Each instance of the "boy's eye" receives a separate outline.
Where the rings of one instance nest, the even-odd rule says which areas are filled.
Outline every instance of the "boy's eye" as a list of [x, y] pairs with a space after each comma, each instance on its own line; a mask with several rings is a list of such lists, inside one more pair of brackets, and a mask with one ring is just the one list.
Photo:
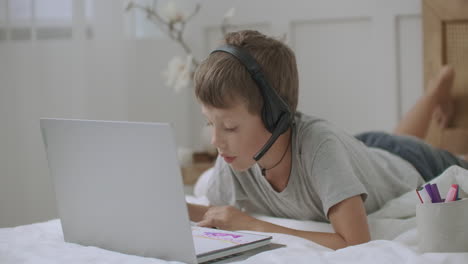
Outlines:
[[[233, 128], [224, 127], [224, 130], [228, 132], [233, 132], [237, 131], [238, 127], [231, 127]], [[213, 123], [208, 121], [206, 122], [206, 126], [213, 126]]]
[[229, 132], [233, 132], [237, 131], [237, 127], [232, 127], [234, 128], [225, 128], [225, 130]]

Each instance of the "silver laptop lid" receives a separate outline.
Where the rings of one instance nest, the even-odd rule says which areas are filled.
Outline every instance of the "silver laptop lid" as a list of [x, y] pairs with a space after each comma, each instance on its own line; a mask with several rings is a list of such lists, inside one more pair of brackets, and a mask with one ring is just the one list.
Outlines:
[[56, 119], [41, 119], [40, 123], [47, 154], [50, 172], [54, 181], [58, 213], [61, 220], [65, 241], [91, 246], [95, 246], [124, 253], [192, 263], [196, 263], [196, 259], [188, 214], [184, 198], [183, 186], [176, 154], [176, 147], [169, 124]]

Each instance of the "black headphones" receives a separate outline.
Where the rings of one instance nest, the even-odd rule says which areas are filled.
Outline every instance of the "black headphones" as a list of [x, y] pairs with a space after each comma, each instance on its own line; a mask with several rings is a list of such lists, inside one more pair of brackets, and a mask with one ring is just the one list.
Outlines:
[[294, 121], [293, 115], [286, 103], [270, 85], [265, 78], [260, 66], [252, 56], [244, 49], [233, 45], [226, 44], [217, 48], [210, 53], [221, 52], [229, 53], [239, 60], [245, 67], [259, 88], [264, 102], [261, 113], [264, 126], [272, 135], [266, 143], [253, 158], [256, 161], [260, 160], [266, 152], [270, 149], [273, 144], [281, 134], [285, 133]]

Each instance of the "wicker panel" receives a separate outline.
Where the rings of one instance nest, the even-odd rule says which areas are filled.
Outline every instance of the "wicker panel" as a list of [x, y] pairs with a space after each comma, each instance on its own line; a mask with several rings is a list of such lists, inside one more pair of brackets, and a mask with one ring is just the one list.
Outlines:
[[453, 66], [457, 73], [453, 89], [453, 93], [455, 97], [456, 107], [456, 115], [452, 125], [454, 127], [459, 127], [468, 128], [468, 20], [464, 20], [460, 21], [451, 21], [445, 22], [444, 28], [445, 34], [444, 42], [445, 50], [445, 62]]
[[456, 72], [456, 76], [453, 89], [453, 97], [455, 101], [455, 116], [448, 128], [444, 129], [440, 128], [434, 120], [431, 123], [429, 132], [425, 140], [434, 145], [446, 149], [457, 154], [468, 154], [468, 39], [468, 1], [464, 0], [422, 0], [424, 40], [424, 64], [425, 82], [427, 86], [428, 81], [436, 75], [444, 64], [449, 64], [453, 66]]
[[[455, 83], [455, 89], [456, 93], [461, 92], [466, 93], [468, 89], [468, 31], [468, 20], [464, 21], [454, 22], [449, 22], [445, 24], [445, 33], [446, 57], [447, 63], [454, 66], [458, 74]], [[465, 83], [465, 87], [461, 86]]]

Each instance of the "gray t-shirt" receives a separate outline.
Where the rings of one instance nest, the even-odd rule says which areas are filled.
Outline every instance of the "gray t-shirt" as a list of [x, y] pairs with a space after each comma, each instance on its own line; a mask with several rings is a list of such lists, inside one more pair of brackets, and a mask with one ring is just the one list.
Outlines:
[[421, 185], [424, 181], [413, 166], [401, 158], [384, 150], [368, 147], [354, 137], [346, 133], [324, 120], [297, 113], [295, 117], [295, 123], [292, 136], [292, 169], [287, 187], [282, 192], [277, 192], [262, 175], [260, 168], [257, 164], [243, 172], [234, 171], [221, 157], [217, 159], [213, 175], [208, 184], [207, 195], [211, 205], [232, 205], [248, 212], [302, 220], [328, 221], [327, 215], [330, 208], [334, 205], [352, 196], [359, 195], [363, 198], [365, 207], [368, 214], [373, 212], [383, 206], [385, 202]]

